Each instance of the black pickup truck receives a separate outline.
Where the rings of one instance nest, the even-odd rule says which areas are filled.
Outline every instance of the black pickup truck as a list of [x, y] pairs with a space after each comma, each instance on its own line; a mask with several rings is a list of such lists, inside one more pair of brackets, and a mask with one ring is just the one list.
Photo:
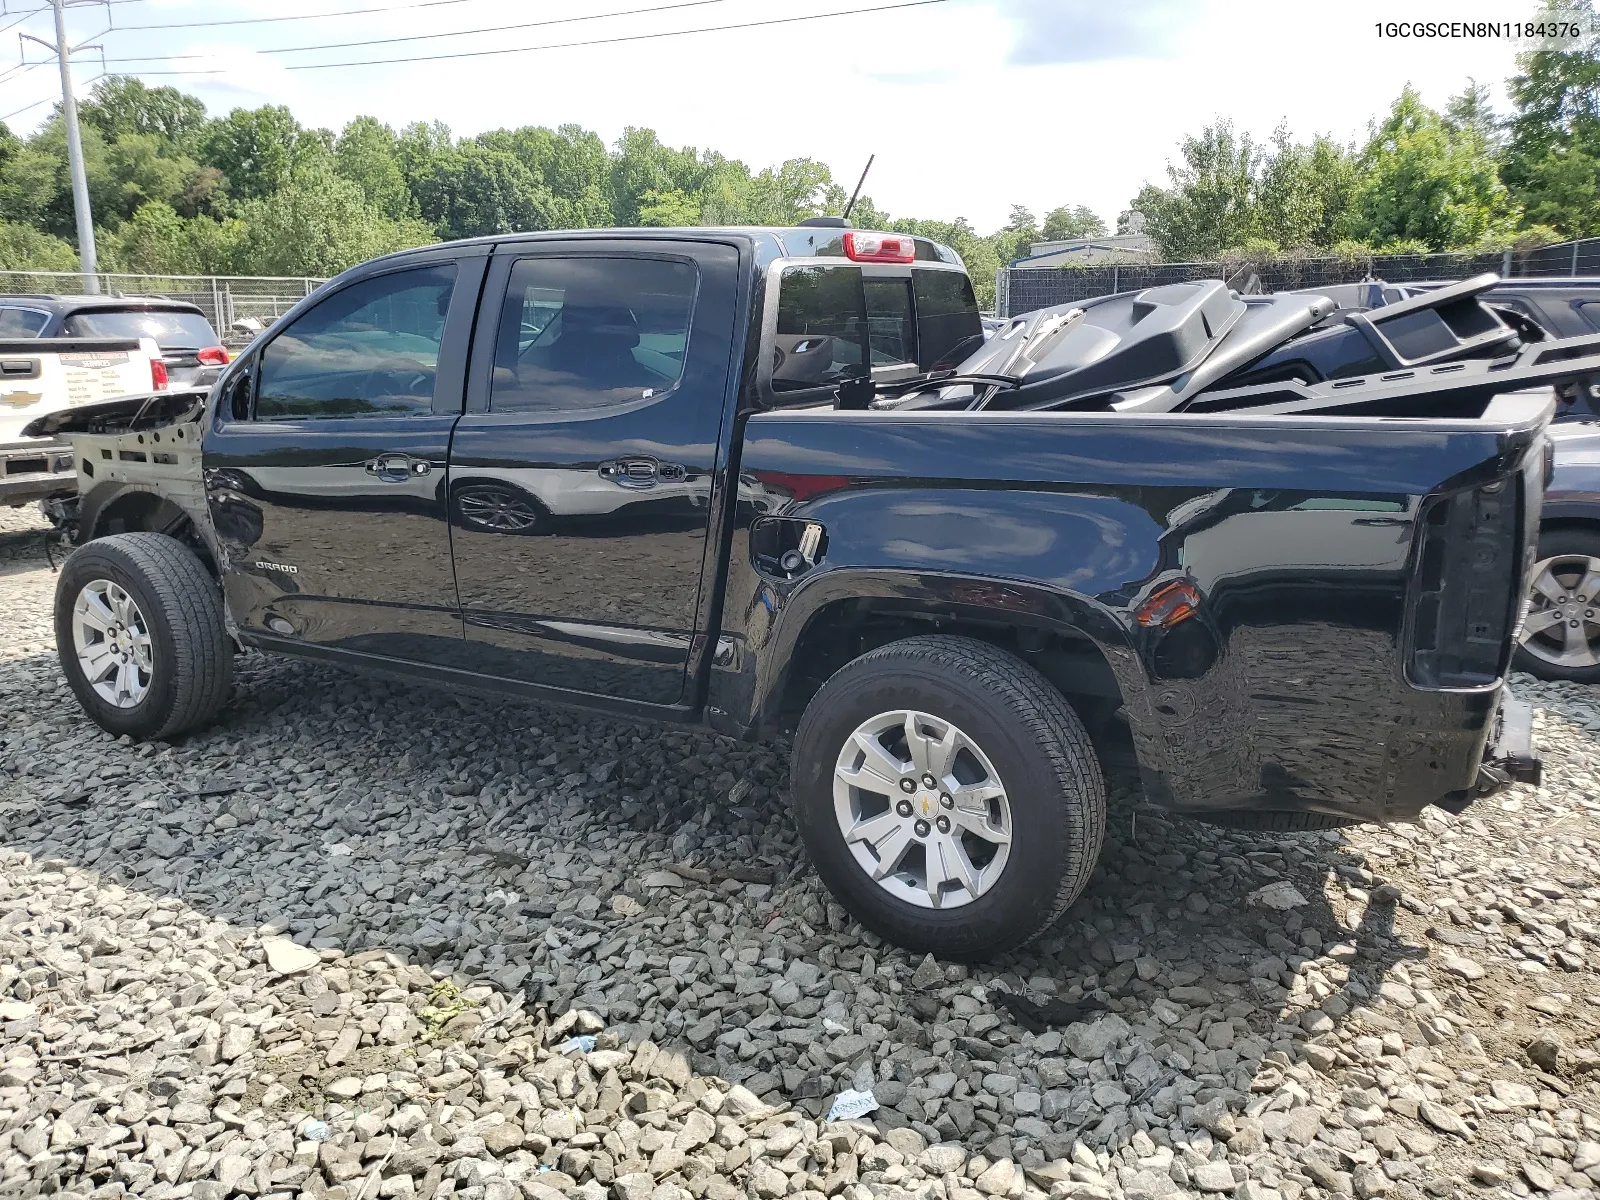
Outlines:
[[[685, 723], [748, 739], [793, 730], [793, 808], [817, 869], [844, 905], [890, 940], [953, 957], [985, 957], [1038, 935], [1074, 900], [1093, 873], [1106, 822], [1101, 758], [1120, 747], [1135, 756], [1149, 802], [1208, 819], [1282, 830], [1413, 818], [1428, 804], [1455, 811], [1513, 778], [1537, 778], [1528, 710], [1504, 688], [1545, 482], [1551, 380], [1595, 346], [1522, 347], [1476, 308], [1415, 306], [1369, 336], [1406, 368], [1320, 383], [1228, 379], [1262, 352], [1331, 312], [1325, 299], [1235, 296], [1217, 282], [1162, 288], [1007, 324], [986, 343], [960, 258], [932, 241], [821, 225], [775, 230], [643, 230], [521, 235], [427, 247], [361, 265], [320, 288], [251, 345], [209, 393], [175, 393], [81, 408], [36, 431], [69, 434], [79, 465], [78, 547], [60, 575], [55, 623], [62, 667], [86, 713], [112, 733], [164, 738], [204, 724], [228, 699], [236, 647], [291, 654], [401, 678]], [[1494, 344], [1489, 359], [1447, 350]]]

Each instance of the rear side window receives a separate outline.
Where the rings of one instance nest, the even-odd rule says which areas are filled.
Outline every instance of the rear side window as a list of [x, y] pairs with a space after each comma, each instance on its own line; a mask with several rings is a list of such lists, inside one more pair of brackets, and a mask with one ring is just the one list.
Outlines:
[[873, 367], [917, 362], [917, 324], [912, 302], [911, 281], [903, 278], [868, 278], [863, 281], [869, 336], [871, 363]]
[[438, 358], [456, 273], [455, 265], [439, 265], [397, 272], [367, 279], [338, 291], [300, 315], [266, 346], [260, 355], [255, 410], [256, 419], [283, 420], [429, 415], [433, 401]]
[[73, 313], [63, 323], [67, 336], [121, 338], [152, 338], [162, 350], [182, 349], [194, 350], [219, 345], [220, 340], [203, 314], [178, 311], [116, 311], [96, 310]]
[[681, 260], [584, 256], [520, 259], [512, 268], [497, 334], [489, 407], [494, 412], [568, 412], [594, 410], [658, 397], [677, 385], [683, 371], [698, 279], [696, 266]]
[[22, 338], [39, 336], [50, 320], [49, 314], [37, 311], [12, 307], [0, 307], [0, 337]]
[[869, 326], [861, 271], [859, 267], [804, 266], [787, 270], [782, 277], [777, 319], [772, 386], [775, 391], [790, 391], [836, 383], [870, 374], [868, 358]]
[[950, 369], [957, 365], [983, 344], [982, 326], [971, 282], [964, 272], [921, 269], [912, 272], [919, 336], [917, 363], [923, 371]]

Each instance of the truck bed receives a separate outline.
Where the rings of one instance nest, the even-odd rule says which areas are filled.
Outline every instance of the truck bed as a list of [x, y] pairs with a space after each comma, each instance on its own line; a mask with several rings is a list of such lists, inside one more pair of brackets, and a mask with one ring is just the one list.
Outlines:
[[[1426, 803], [1465, 804], [1475, 784], [1533, 549], [1545, 471], [1543, 430], [1555, 403], [1549, 389], [1481, 402], [1477, 417], [1417, 419], [1287, 413], [1127, 414], [783, 411], [750, 417], [740, 469], [786, 499], [778, 521], [822, 526], [826, 545], [814, 565], [785, 580], [760, 564], [775, 534], [760, 523], [735, 534], [722, 625], [737, 649], [713, 670], [711, 709], [778, 724], [794, 670], [816, 659], [815, 633], [874, 600], [858, 621], [861, 644], [902, 626], [953, 629], [1002, 617], [1024, 629], [1017, 647], [1069, 694], [1109, 694], [1122, 704], [1150, 799], [1181, 809], [1274, 808], [1383, 820], [1411, 817]], [[1175, 590], [1193, 600], [1191, 613], [1175, 622], [1162, 616]]]

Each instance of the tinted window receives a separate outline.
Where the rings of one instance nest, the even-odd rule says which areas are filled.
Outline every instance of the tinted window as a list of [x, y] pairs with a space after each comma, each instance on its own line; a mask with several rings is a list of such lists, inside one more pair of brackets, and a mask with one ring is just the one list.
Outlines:
[[868, 278], [863, 281], [872, 366], [917, 362], [917, 329], [912, 305], [910, 280], [898, 278]]
[[20, 308], [4, 307], [0, 309], [0, 337], [34, 337], [39, 335], [51, 319], [48, 314]]
[[954, 367], [983, 344], [982, 326], [970, 280], [963, 271], [915, 270], [913, 276], [919, 336], [917, 363], [922, 370], [940, 370]]
[[176, 311], [86, 311], [72, 314], [63, 322], [66, 335], [80, 337], [151, 338], [163, 349], [197, 349], [219, 345], [220, 340], [205, 317], [199, 313]]
[[520, 259], [512, 270], [498, 328], [489, 409], [500, 412], [592, 410], [659, 396], [677, 383], [682, 374], [698, 277], [692, 263], [658, 259], [588, 257]]
[[455, 277], [455, 266], [444, 264], [378, 276], [344, 288], [301, 315], [270, 342], [261, 354], [255, 412], [257, 419], [295, 419], [423, 415], [431, 412], [439, 351]]
[[772, 378], [774, 391], [791, 390], [834, 383], [849, 377], [859, 377], [870, 373], [866, 353], [869, 338], [862, 274], [858, 267], [805, 267], [787, 270], [781, 280]]

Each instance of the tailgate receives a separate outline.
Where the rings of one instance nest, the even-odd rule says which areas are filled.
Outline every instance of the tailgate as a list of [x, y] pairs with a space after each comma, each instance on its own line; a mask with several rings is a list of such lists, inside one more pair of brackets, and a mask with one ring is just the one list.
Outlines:
[[0, 341], [0, 444], [19, 440], [23, 426], [37, 418], [60, 410], [150, 390], [152, 385], [151, 360], [160, 356], [159, 349], [151, 339], [11, 339]]

